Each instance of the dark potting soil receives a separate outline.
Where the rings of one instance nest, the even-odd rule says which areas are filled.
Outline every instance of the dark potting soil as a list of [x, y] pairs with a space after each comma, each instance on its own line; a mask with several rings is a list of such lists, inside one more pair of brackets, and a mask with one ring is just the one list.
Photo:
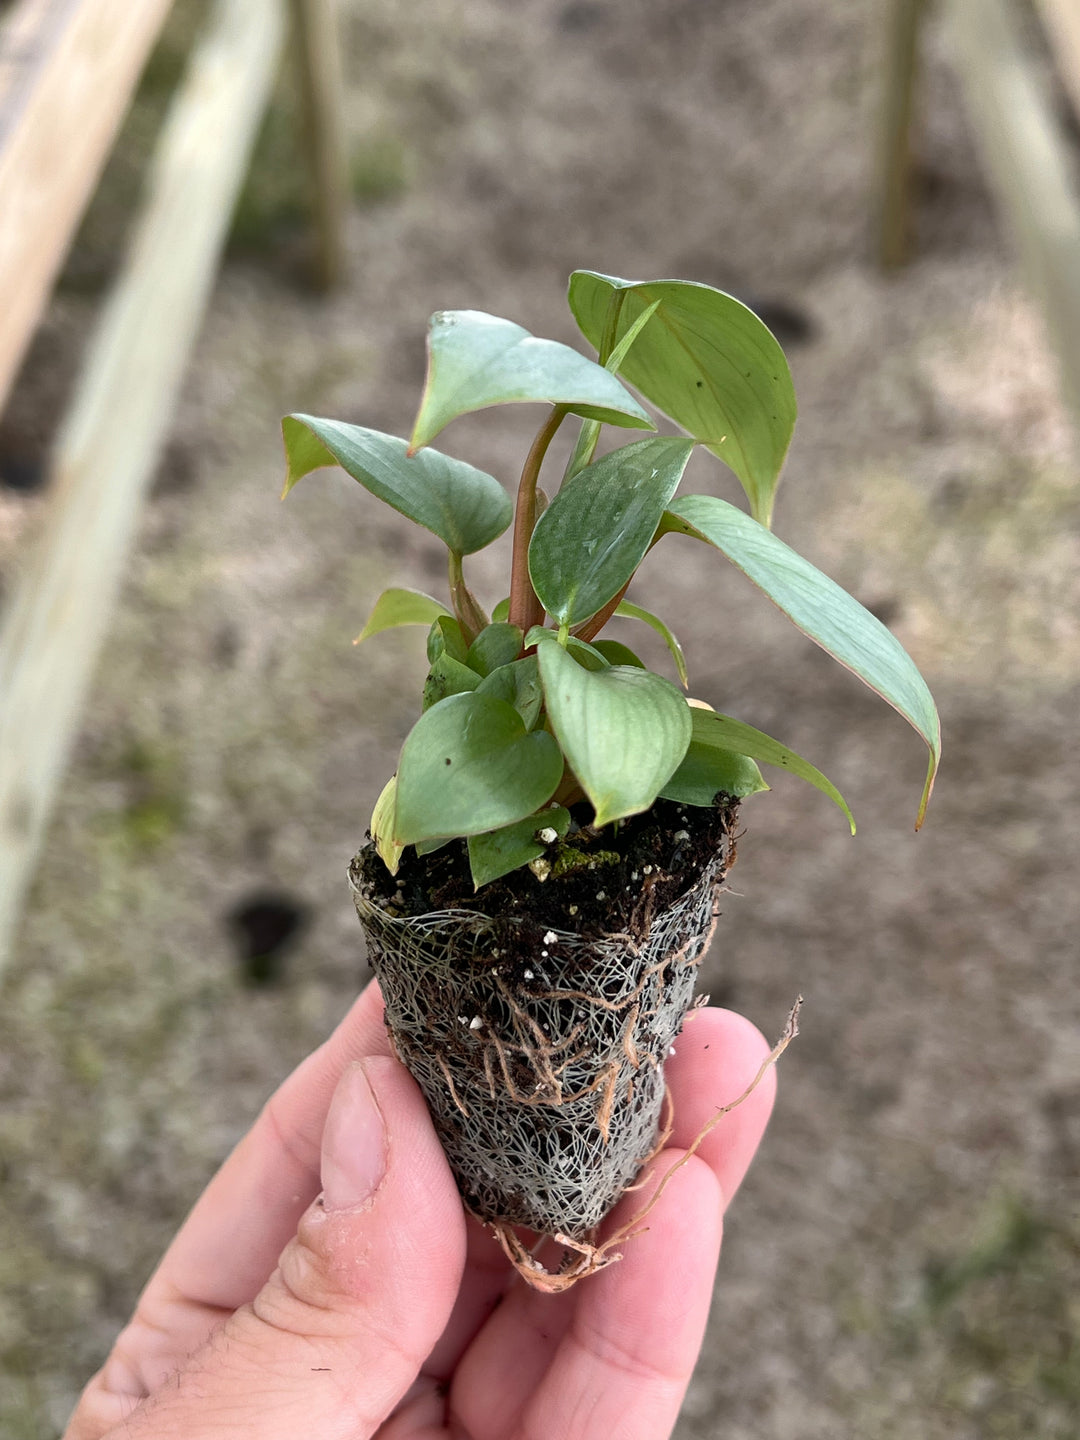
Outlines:
[[567, 931], [589, 938], [620, 932], [639, 938], [648, 933], [650, 919], [688, 891], [713, 859], [726, 848], [728, 867], [734, 860], [738, 802], [721, 794], [711, 809], [658, 800], [650, 810], [595, 833], [587, 824], [591, 811], [586, 804], [571, 809], [575, 821], [565, 840], [552, 843], [543, 857], [552, 868], [544, 880], [526, 866], [474, 891], [465, 840], [456, 840], [421, 858], [411, 846], [404, 852], [397, 875], [392, 877], [372, 851], [364, 870], [371, 898], [390, 913], [412, 917], [440, 910], [461, 909]]

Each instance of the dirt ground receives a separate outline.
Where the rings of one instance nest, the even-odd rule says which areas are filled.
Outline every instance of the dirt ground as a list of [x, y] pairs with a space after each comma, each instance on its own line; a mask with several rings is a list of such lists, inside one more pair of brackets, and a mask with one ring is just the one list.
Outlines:
[[[677, 1434], [719, 1440], [1056, 1440], [1080, 1429], [1080, 1050], [1076, 974], [1080, 793], [1075, 731], [1080, 677], [1080, 489], [1046, 344], [986, 195], [941, 34], [929, 30], [916, 262], [888, 280], [870, 263], [868, 194], [882, 0], [622, 0], [524, 0], [513, 8], [482, 0], [348, 0], [346, 16], [356, 168], [348, 288], [322, 301], [303, 290], [286, 96], [270, 125], [153, 493], [0, 1007], [0, 1436], [28, 1440], [55, 1435], [181, 1216], [271, 1089], [343, 1014], [366, 971], [343, 873], [416, 707], [423, 643], [413, 634], [349, 646], [385, 584], [438, 585], [440, 551], [339, 475], [312, 479], [281, 507], [278, 417], [297, 408], [404, 431], [419, 396], [426, 318], [434, 308], [482, 307], [566, 342], [577, 337], [562, 296], [570, 269], [705, 279], [759, 303], [789, 346], [802, 411], [777, 510], [776, 530], [885, 617], [925, 671], [941, 705], [946, 759], [925, 830], [912, 833], [924, 755], [902, 721], [805, 641], [737, 573], [703, 548], [642, 572], [635, 598], [678, 620], [696, 694], [785, 740], [837, 780], [860, 821], [856, 840], [821, 795], [784, 778], [747, 805], [736, 880], [707, 967], [704, 987], [775, 1033], [796, 993], [805, 993], [804, 1033], [783, 1061], [776, 1120], [730, 1217], [711, 1331]], [[92, 215], [0, 431], [0, 454], [30, 460], [45, 441], [89, 323], [137, 168], [130, 160]], [[226, 917], [258, 891], [289, 899], [308, 919], [278, 972], [251, 984]], [[510, 480], [537, 417], [510, 407], [447, 432], [445, 447]], [[0, 578], [7, 589], [43, 502], [38, 494], [0, 489]], [[497, 599], [502, 550], [473, 567], [478, 589]], [[695, 480], [733, 498], [731, 478], [698, 457]], [[140, 109], [122, 154], [137, 157], [150, 130]]]

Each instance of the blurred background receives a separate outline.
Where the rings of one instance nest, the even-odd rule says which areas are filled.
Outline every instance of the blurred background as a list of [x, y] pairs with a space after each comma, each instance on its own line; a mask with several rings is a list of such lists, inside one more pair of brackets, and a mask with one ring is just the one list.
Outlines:
[[[349, 645], [385, 585], [441, 586], [442, 550], [338, 472], [322, 472], [281, 506], [280, 415], [298, 409], [406, 433], [420, 395], [427, 316], [436, 308], [479, 307], [584, 349], [563, 299], [570, 270], [696, 279], [730, 290], [759, 311], [789, 352], [802, 411], [777, 504], [775, 530], [890, 624], [927, 676], [943, 714], [944, 764], [924, 831], [912, 833], [925, 751], [902, 721], [786, 623], [740, 575], [701, 546], [641, 572], [633, 597], [677, 622], [695, 694], [788, 742], [837, 781], [860, 822], [855, 840], [823, 796], [784, 777], [746, 805], [738, 863], [703, 985], [774, 1035], [798, 992], [806, 996], [802, 1035], [783, 1060], [775, 1122], [729, 1222], [711, 1329], [677, 1434], [731, 1440], [1070, 1438], [1080, 1429], [1080, 1043], [1078, 993], [1080, 505], [1074, 432], [1052, 346], [971, 127], [950, 32], [932, 7], [924, 24], [912, 161], [909, 264], [879, 266], [875, 168], [891, 7], [882, 0], [421, 0], [340, 0], [350, 181], [343, 284], [323, 297], [311, 290], [306, 161], [298, 138], [296, 74], [285, 65], [261, 131], [218, 278], [145, 505], [0, 996], [0, 1437], [55, 1436], [186, 1209], [279, 1080], [330, 1031], [367, 975], [344, 872], [414, 714], [425, 665], [418, 631]], [[49, 449], [136, 210], [162, 114], [210, 7], [176, 0], [0, 420], [0, 613], [46, 520]], [[507, 407], [456, 422], [440, 444], [512, 483], [536, 412]], [[1072, 164], [1080, 139], [1045, 52], [1032, 51]], [[708, 457], [695, 457], [694, 485], [736, 499], [737, 482]], [[504, 593], [499, 545], [470, 570], [489, 604]], [[1022, 3], [1025, 44], [1042, 44]]]

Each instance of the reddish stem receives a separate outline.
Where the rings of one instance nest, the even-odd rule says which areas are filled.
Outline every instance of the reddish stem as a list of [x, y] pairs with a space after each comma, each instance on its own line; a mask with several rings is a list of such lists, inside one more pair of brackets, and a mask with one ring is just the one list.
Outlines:
[[532, 627], [543, 623], [545, 612], [533, 588], [528, 567], [528, 550], [536, 520], [536, 490], [540, 470], [549, 445], [567, 412], [562, 406], [555, 406], [534, 440], [524, 465], [518, 489], [514, 525], [509, 613], [509, 621], [527, 634]]

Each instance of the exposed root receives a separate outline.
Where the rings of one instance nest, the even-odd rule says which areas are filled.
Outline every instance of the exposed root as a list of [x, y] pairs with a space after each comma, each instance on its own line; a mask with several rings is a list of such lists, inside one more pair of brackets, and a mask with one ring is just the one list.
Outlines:
[[[490, 1227], [514, 1268], [531, 1287], [547, 1294], [563, 1293], [577, 1283], [622, 1258], [622, 1252], [615, 1249], [647, 1231], [649, 1227], [643, 1223], [657, 1204], [679, 1170], [690, 1160], [723, 1117], [744, 1103], [753, 1093], [799, 1032], [798, 1020], [804, 997], [799, 996], [789, 1014], [781, 1036], [748, 1085], [735, 1099], [716, 1111], [699, 1131], [682, 1156], [667, 1169], [647, 1203], [631, 1219], [620, 1226], [600, 1245], [590, 1240], [575, 1240], [562, 1234], [552, 1237], [567, 1253], [558, 1271], [549, 1271], [522, 1243], [511, 1226], [499, 1221]], [[663, 1151], [671, 1135], [674, 1123], [673, 1102], [666, 1092], [667, 1117], [653, 1152], [645, 1161], [646, 1165]], [[642, 1188], [650, 1177], [628, 1188], [625, 1193]]]
[[[682, 1156], [665, 1172], [646, 1206], [636, 1215], [617, 1230], [600, 1248], [601, 1252], [644, 1232], [643, 1222], [659, 1201], [676, 1173], [689, 1161], [723, 1117], [744, 1103], [754, 1092], [799, 1032], [798, 1020], [803, 1001], [800, 994], [789, 1013], [782, 1034], [748, 1085], [738, 1097], [716, 1111], [699, 1131]], [[664, 1141], [670, 1137], [670, 1129]]]
[[558, 1271], [548, 1270], [520, 1240], [513, 1228], [503, 1222], [496, 1222], [490, 1226], [504, 1253], [522, 1278], [533, 1288], [543, 1293], [555, 1295], [567, 1291], [578, 1282], [622, 1258], [618, 1253], [606, 1253], [604, 1248], [586, 1241], [579, 1241], [560, 1234], [551, 1238], [567, 1252]]
[[462, 1115], [467, 1119], [469, 1118], [469, 1110], [459, 1096], [450, 1071], [442, 1054], [436, 1054], [435, 1058], [443, 1074], [453, 1102]]

